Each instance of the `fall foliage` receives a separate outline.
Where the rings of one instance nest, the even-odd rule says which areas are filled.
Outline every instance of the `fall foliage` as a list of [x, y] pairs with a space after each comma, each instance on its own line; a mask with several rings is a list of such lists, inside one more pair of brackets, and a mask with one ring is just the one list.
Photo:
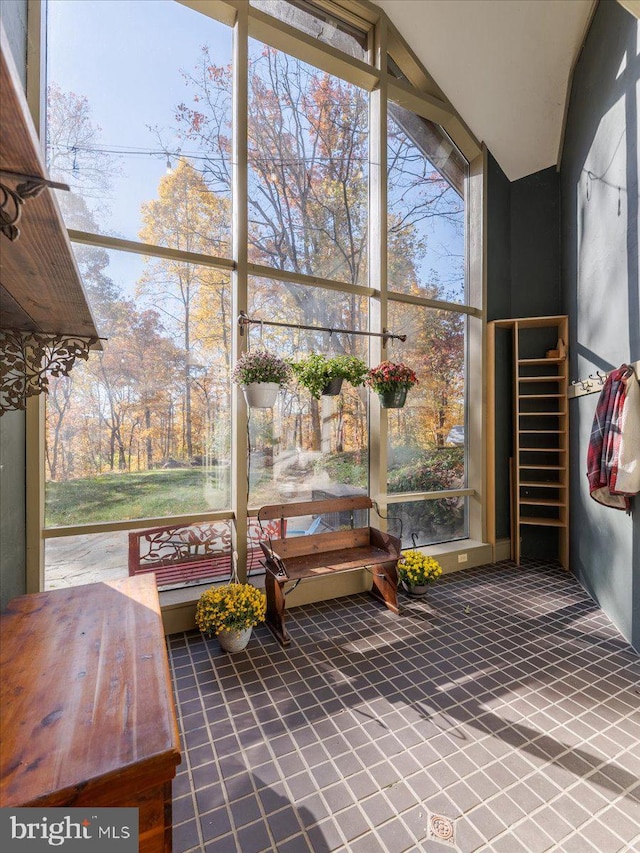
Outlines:
[[[230, 457], [230, 398], [231, 340], [234, 328], [230, 274], [209, 264], [146, 256], [142, 273], [124, 289], [110, 274], [110, 253], [97, 247], [80, 246], [76, 253], [100, 332], [108, 339], [102, 352], [74, 370], [70, 378], [53, 381], [47, 407], [47, 468], [50, 481], [145, 470], [168, 465], [201, 466], [214, 491], [210, 507], [228, 506], [230, 491], [221, 479]], [[278, 270], [366, 286], [368, 282], [369, 198], [368, 94], [271, 48], [259, 46], [252, 51], [249, 70], [248, 261]], [[208, 159], [174, 156], [170, 173], [161, 178], [156, 195], [142, 204], [139, 238], [146, 243], [210, 257], [231, 257], [231, 68], [217, 66], [206, 46], [194, 70], [183, 73], [188, 95], [174, 110], [180, 138], [210, 152]], [[391, 328], [408, 333], [408, 342], [392, 356], [411, 365], [420, 378], [406, 409], [389, 416], [391, 444], [426, 451], [444, 447], [450, 426], [464, 422], [464, 318], [460, 314], [389, 302]], [[420, 152], [400, 113], [394, 113], [389, 133], [389, 287], [407, 293], [447, 300], [447, 287], [428, 266], [432, 246], [421, 223], [431, 218], [459, 229], [464, 205], [457, 188]], [[249, 440], [253, 452], [295, 461], [301, 453], [350, 455], [356, 466], [367, 466], [367, 406], [357, 389], [346, 389], [332, 408], [294, 385], [283, 393], [275, 416], [253, 416]], [[261, 340], [287, 358], [318, 352], [366, 357], [365, 339], [339, 334], [330, 336], [295, 328], [296, 324], [367, 329], [368, 300], [356, 294], [280, 282], [257, 275], [249, 277], [249, 314], [293, 324], [292, 332], [265, 331]], [[95, 232], [101, 205], [92, 202], [93, 188], [103, 190], [118, 163], [99, 153], [100, 130], [93, 125], [88, 100], [52, 84], [48, 95], [51, 178], [75, 182], [75, 190], [63, 204], [69, 226]], [[260, 475], [251, 485], [253, 499], [262, 496]], [[249, 342], [257, 346], [255, 328]]]

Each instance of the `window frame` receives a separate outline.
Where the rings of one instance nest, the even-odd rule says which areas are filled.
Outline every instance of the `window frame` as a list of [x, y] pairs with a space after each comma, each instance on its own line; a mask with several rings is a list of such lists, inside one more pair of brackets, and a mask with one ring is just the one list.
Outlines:
[[[384, 528], [387, 509], [395, 503], [409, 500], [467, 496], [469, 541], [486, 543], [485, 378], [484, 364], [486, 268], [485, 246], [486, 150], [478, 142], [383, 12], [357, 0], [313, 0], [333, 14], [370, 23], [370, 64], [357, 60], [238, 0], [174, 0], [233, 28], [233, 176], [232, 259], [209, 256], [192, 257], [178, 250], [72, 230], [68, 231], [72, 241], [96, 246], [201, 263], [232, 273], [232, 317], [247, 311], [249, 275], [256, 275], [369, 296], [370, 331], [381, 333], [387, 328], [388, 300], [453, 311], [467, 317], [466, 355], [467, 399], [466, 433], [467, 487], [462, 489], [387, 495], [387, 413], [371, 394], [369, 440], [369, 493], [382, 510], [379, 516], [373, 510], [371, 523]], [[247, 145], [248, 84], [248, 37], [254, 37], [370, 92], [369, 251], [369, 287], [303, 276], [248, 262]], [[470, 164], [465, 193], [467, 303], [451, 303], [387, 290], [387, 104], [390, 99], [441, 126]], [[246, 489], [237, 487], [247, 481], [246, 431], [248, 410], [238, 387], [232, 384], [232, 503], [229, 511], [50, 528], [44, 527], [44, 399], [30, 398], [26, 415], [27, 473], [27, 592], [44, 590], [44, 541], [56, 537], [131, 529], [168, 523], [232, 519], [233, 549], [237, 552], [241, 578], [245, 574], [247, 518], [258, 509], [247, 505]], [[37, 116], [44, 115], [45, 97], [43, 50], [46, 8], [30, 18], [29, 60], [37, 72], [27, 81]], [[382, 337], [369, 339], [369, 363], [376, 364], [385, 359]], [[247, 345], [237, 324], [232, 331], [232, 356], [234, 363]], [[400, 67], [406, 79], [398, 80], [387, 72], [388, 56]], [[455, 543], [462, 550], [466, 539]]]

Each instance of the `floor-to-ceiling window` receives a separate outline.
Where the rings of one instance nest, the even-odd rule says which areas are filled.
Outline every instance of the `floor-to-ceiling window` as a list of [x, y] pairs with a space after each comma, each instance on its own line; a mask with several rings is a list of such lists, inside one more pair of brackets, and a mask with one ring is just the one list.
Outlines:
[[[180, 526], [198, 537], [206, 524], [225, 555], [232, 553], [234, 529], [241, 530], [250, 558], [256, 541], [255, 510], [266, 503], [368, 493], [387, 511], [392, 526], [401, 518], [405, 545], [451, 541], [469, 536], [468, 502], [475, 489], [468, 479], [468, 384], [478, 381], [482, 364], [468, 364], [468, 323], [479, 307], [470, 305], [468, 281], [468, 162], [442, 128], [396, 96], [411, 89], [396, 65], [378, 53], [376, 26], [350, 12], [338, 20], [334, 4], [256, 0], [240, 13], [223, 2], [212, 5], [211, 18], [187, 3], [156, 0], [47, 0], [47, 156], [52, 178], [71, 185], [58, 198], [102, 340], [102, 350], [51, 385], [45, 409], [45, 587], [85, 582], [100, 564], [111, 575], [126, 573], [131, 532], [167, 527], [172, 548]], [[246, 349], [266, 349], [293, 363], [312, 353], [356, 356], [373, 366], [382, 359], [409, 364], [419, 378], [402, 409], [382, 410], [365, 387], [345, 383], [339, 396], [317, 398], [294, 380], [281, 390], [273, 409], [247, 409], [232, 389], [233, 355]], [[389, 79], [397, 82], [384, 103], [384, 120], [370, 95]], [[234, 307], [240, 304], [254, 322], [240, 331]], [[246, 452], [246, 477], [232, 462]], [[380, 173], [379, 140], [384, 140], [384, 176]], [[243, 75], [233, 63], [247, 56]], [[385, 329], [407, 340], [381, 337]]]

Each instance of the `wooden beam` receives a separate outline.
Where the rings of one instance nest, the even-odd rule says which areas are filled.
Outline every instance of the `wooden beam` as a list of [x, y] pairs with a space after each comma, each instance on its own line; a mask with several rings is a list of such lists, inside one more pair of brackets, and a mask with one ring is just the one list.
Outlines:
[[[0, 234], [0, 281], [8, 297], [5, 302], [18, 305], [24, 313], [22, 327], [27, 323], [27, 317], [33, 321], [29, 330], [55, 334], [99, 337], [61, 214], [52, 189], [45, 186], [38, 195], [16, 203], [22, 214], [15, 224], [20, 233], [12, 240], [6, 231]], [[0, 171], [49, 180], [39, 141], [5, 32], [1, 26], [0, 38]], [[2, 174], [0, 179], [5, 187], [19, 195], [23, 179]], [[2, 324], [7, 329], [7, 320], [3, 319]]]

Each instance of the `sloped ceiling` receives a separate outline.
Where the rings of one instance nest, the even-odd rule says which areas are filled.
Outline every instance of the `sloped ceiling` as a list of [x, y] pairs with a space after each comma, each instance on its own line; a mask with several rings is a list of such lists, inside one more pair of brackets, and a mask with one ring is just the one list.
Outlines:
[[485, 143], [511, 181], [557, 164], [570, 74], [584, 38], [595, 0], [373, 0], [381, 7], [478, 139]]

